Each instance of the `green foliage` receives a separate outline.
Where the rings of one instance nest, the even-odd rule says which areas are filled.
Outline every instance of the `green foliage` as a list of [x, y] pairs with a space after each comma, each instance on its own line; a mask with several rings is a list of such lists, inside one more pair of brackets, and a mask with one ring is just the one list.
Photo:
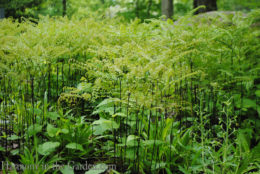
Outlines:
[[246, 1], [242, 0], [219, 0], [218, 2], [218, 6], [220, 10], [224, 10], [235, 11], [239, 10], [242, 11], [248, 11], [252, 9], [260, 8], [260, 2], [256, 0], [250, 0]]
[[90, 169], [89, 171], [85, 172], [85, 174], [99, 174], [105, 172], [108, 168], [109, 167], [105, 164], [97, 164], [97, 165]]
[[[39, 20], [37, 25], [29, 21], [18, 22], [7, 19], [0, 21], [0, 56], [1, 64], [0, 75], [18, 82], [10, 95], [14, 105], [2, 105], [8, 108], [7, 112], [17, 125], [12, 136], [7, 137], [6, 133], [1, 134], [1, 138], [7, 138], [9, 142], [25, 139], [24, 145], [30, 147], [34, 144], [33, 151], [25, 149], [21, 156], [21, 162], [41, 164], [48, 159], [57, 159], [56, 153], [66, 162], [83, 160], [101, 155], [108, 160], [113, 156], [124, 169], [134, 173], [236, 173], [258, 172], [259, 168], [259, 123], [259, 56], [260, 34], [256, 24], [259, 19], [259, 9], [245, 15], [241, 13], [232, 14], [214, 13], [213, 16], [198, 17], [184, 16], [176, 22], [171, 21], [151, 20], [146, 24], [137, 19], [129, 23], [123, 23], [117, 19], [106, 19], [99, 21], [91, 18], [70, 20], [66, 18], [54, 18], [44, 17]], [[33, 82], [31, 76], [40, 79], [43, 75], [50, 76], [47, 82], [53, 82], [57, 79], [67, 78], [69, 85], [61, 90], [58, 83], [56, 89], [47, 90], [52, 95], [62, 91], [61, 95], [48, 101], [48, 92], [36, 93], [34, 103], [26, 97], [27, 81]], [[62, 64], [65, 75], [77, 70], [83, 73], [74, 74], [77, 79], [69, 81], [69, 77], [61, 77], [56, 70]], [[80, 107], [84, 104], [92, 107], [90, 114]], [[47, 87], [36, 81], [35, 88], [39, 90]], [[1, 106], [1, 120], [7, 118]], [[1, 79], [1, 85], [7, 88], [6, 81]]]
[[60, 146], [60, 143], [58, 142], [47, 142], [41, 145], [39, 145], [39, 147], [38, 151], [40, 154], [45, 156], [46, 155], [50, 155], [50, 153], [54, 152], [56, 148]]

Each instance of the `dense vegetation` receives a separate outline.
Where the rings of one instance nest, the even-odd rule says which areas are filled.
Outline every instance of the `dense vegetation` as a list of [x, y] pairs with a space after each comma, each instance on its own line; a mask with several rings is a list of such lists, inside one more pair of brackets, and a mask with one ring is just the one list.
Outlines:
[[[23, 173], [28, 174], [61, 173], [65, 174], [82, 173], [195, 173], [234, 173], [239, 174], [260, 172], [260, 107], [259, 103], [260, 91], [260, 72], [259, 68], [260, 46], [260, 11], [222, 13], [214, 12], [193, 16], [192, 11], [174, 21], [170, 20], [152, 19], [142, 14], [138, 19], [128, 6], [126, 13], [120, 13], [119, 17], [90, 18], [94, 14], [80, 14], [63, 17], [41, 17], [37, 19], [4, 19], [0, 21], [0, 156], [1, 165], [0, 173]], [[192, 9], [190, 1], [185, 1], [187, 6], [175, 6], [175, 8], [185, 7], [185, 13]], [[221, 6], [222, 1], [218, 1], [220, 9], [229, 8], [227, 3]], [[51, 2], [38, 1], [42, 8]], [[110, 4], [94, 1], [104, 5], [102, 8], [108, 8]], [[78, 167], [86, 162], [90, 164], [85, 168]], [[93, 2], [90, 8], [101, 7]], [[241, 2], [244, 7], [250, 3]], [[121, 16], [128, 16], [126, 20]]]

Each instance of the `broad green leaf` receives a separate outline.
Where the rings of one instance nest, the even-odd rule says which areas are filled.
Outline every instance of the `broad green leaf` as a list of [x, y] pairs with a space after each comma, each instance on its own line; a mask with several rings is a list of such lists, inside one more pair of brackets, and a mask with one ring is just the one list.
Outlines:
[[100, 127], [98, 128], [102, 129], [101, 132], [103, 132], [107, 130], [109, 130], [118, 129], [119, 127], [119, 126], [116, 122], [111, 120], [107, 120], [103, 118], [101, 118], [98, 120], [93, 122], [93, 125], [100, 125]]
[[191, 129], [188, 129], [184, 134], [181, 139], [181, 143], [183, 146], [187, 146], [188, 144], [191, 139]]
[[47, 132], [50, 137], [53, 137], [57, 135], [59, 129], [54, 127], [53, 125], [49, 124], [47, 126]]
[[163, 141], [164, 140], [165, 140], [172, 127], [172, 124], [173, 120], [168, 118], [167, 118], [166, 122], [166, 126], [164, 126], [162, 133], [162, 137], [161, 135]]
[[76, 150], [84, 151], [83, 146], [79, 144], [75, 143], [70, 143], [66, 145], [66, 148]]
[[60, 170], [62, 174], [74, 174], [74, 172], [73, 168], [67, 165]]
[[21, 138], [16, 135], [12, 135], [12, 136], [7, 138], [7, 140], [19, 140], [17, 139]]
[[42, 126], [38, 124], [33, 124], [35, 125], [31, 125], [28, 129], [28, 135], [31, 136], [38, 133], [42, 131]]
[[20, 150], [19, 149], [15, 149], [11, 151], [11, 154], [14, 156], [19, 154]]
[[69, 132], [69, 130], [64, 128], [59, 131], [64, 134], [68, 134]]
[[60, 117], [58, 113], [56, 112], [48, 112], [47, 115], [48, 118], [54, 121], [58, 119]]
[[5, 148], [4, 148], [0, 146], [0, 151], [5, 151]]
[[237, 142], [242, 149], [246, 152], [249, 152], [250, 150], [250, 143], [248, 139], [245, 134], [244, 134], [242, 130], [239, 130], [238, 133], [238, 138]]
[[260, 90], [256, 90], [255, 94], [256, 94], [257, 97], [260, 97]]
[[178, 167], [180, 171], [184, 173], [185, 174], [190, 174], [190, 172], [182, 167], [182, 166], [179, 165]]
[[98, 164], [89, 170], [90, 171], [85, 172], [85, 174], [100, 174], [104, 172], [108, 169], [108, 166], [106, 164], [102, 163], [103, 164]]
[[255, 108], [256, 106], [256, 102], [253, 100], [246, 98], [244, 98], [243, 101], [243, 107], [248, 108]]
[[46, 142], [46, 143], [39, 145], [38, 150], [38, 152], [42, 155], [46, 156], [50, 154], [56, 150], [56, 148], [60, 146], [60, 143], [58, 142]]
[[135, 135], [129, 135], [127, 138], [127, 146], [137, 146], [138, 144], [137, 139], [138, 141], [139, 137]]

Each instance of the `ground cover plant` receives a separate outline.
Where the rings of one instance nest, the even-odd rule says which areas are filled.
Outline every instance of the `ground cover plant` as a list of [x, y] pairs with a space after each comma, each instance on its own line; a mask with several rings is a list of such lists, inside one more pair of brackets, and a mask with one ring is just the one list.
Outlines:
[[[260, 130], [259, 105], [260, 87], [259, 80], [260, 34], [259, 29], [260, 11], [256, 10], [246, 15], [242, 13], [228, 14], [218, 13], [214, 16], [200, 17], [184, 16], [176, 22], [153, 19], [142, 22], [137, 19], [129, 23], [122, 22], [122, 19], [75, 19], [42, 17], [39, 21], [24, 20], [20, 22], [9, 19], [0, 20], [0, 78], [1, 82], [0, 104], [0, 159], [5, 162], [3, 172], [10, 173], [155, 173], [260, 173]], [[100, 166], [96, 168], [80, 169], [76, 166], [86, 162]], [[30, 164], [38, 166], [37, 170], [24, 167]], [[18, 163], [23, 167], [17, 168]]]

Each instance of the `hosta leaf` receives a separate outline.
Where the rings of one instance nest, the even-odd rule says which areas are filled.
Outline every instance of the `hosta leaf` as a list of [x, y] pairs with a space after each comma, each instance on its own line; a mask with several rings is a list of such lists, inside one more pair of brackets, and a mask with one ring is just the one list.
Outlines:
[[255, 108], [256, 106], [256, 102], [253, 100], [246, 98], [244, 98], [243, 101], [243, 107], [248, 108]]
[[67, 165], [65, 167], [60, 170], [62, 174], [74, 174], [74, 172], [73, 168]]
[[69, 132], [69, 130], [64, 128], [59, 131], [64, 134], [68, 134]]
[[40, 154], [46, 156], [44, 155], [48, 155], [50, 154], [56, 150], [56, 148], [60, 146], [60, 143], [58, 142], [46, 142], [46, 143], [39, 145], [38, 150], [38, 151]]
[[85, 174], [100, 174], [105, 172], [108, 168], [108, 166], [106, 164], [102, 163], [103, 164], [98, 164], [90, 169], [89, 171], [85, 172]]
[[47, 126], [47, 132], [50, 137], [52, 137], [56, 136], [59, 129], [54, 127], [53, 125], [49, 124]]
[[127, 138], [127, 146], [137, 146], [138, 144], [137, 139], [139, 139], [139, 137], [134, 135], [129, 135]]
[[59, 118], [59, 114], [55, 112], [48, 112], [47, 115], [48, 118], [54, 121], [58, 119], [56, 118]]
[[66, 148], [76, 150], [84, 151], [83, 146], [79, 144], [75, 143], [70, 143], [66, 145]]
[[107, 120], [103, 118], [101, 118], [98, 120], [93, 122], [93, 125], [100, 125], [101, 128], [103, 132], [107, 130], [109, 130], [118, 129], [119, 127], [119, 126], [116, 122], [111, 120]]
[[18, 140], [20, 137], [16, 135], [12, 135], [12, 136], [7, 138], [7, 140]]
[[28, 129], [28, 135], [31, 136], [38, 133], [42, 131], [42, 126], [38, 124], [33, 124], [35, 125], [31, 125]]

